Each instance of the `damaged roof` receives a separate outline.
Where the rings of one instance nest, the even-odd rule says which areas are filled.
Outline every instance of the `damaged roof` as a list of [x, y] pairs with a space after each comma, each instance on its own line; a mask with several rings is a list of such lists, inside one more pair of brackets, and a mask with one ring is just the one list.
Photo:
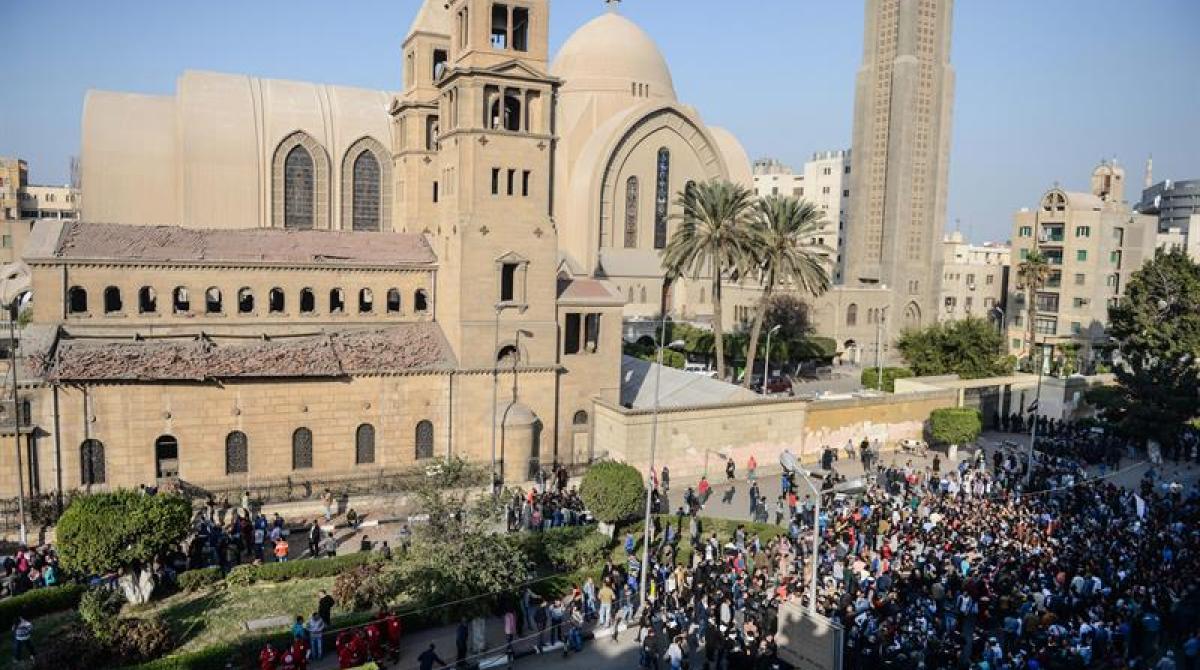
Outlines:
[[337, 377], [352, 374], [394, 373], [454, 368], [454, 360], [440, 327], [434, 323], [411, 323], [375, 329], [342, 330], [299, 336], [278, 336], [252, 340], [201, 336], [185, 339], [129, 340], [59, 338], [57, 346], [29, 353], [29, 367], [40, 368], [41, 376], [50, 381], [174, 381], [240, 378]]
[[154, 226], [74, 222], [64, 223], [48, 257], [59, 259], [174, 262], [246, 262], [389, 266], [429, 265], [436, 262], [436, 255], [422, 234], [378, 233], [311, 230], [291, 230], [271, 228], [226, 230], [184, 228], [177, 226]]

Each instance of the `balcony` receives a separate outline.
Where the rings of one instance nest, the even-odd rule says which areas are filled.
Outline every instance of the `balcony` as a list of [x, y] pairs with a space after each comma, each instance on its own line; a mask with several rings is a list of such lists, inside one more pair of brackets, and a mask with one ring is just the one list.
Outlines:
[[1047, 226], [1045, 225], [1041, 227], [1039, 234], [1039, 243], [1044, 244], [1061, 244], [1064, 240], [1065, 234], [1064, 227], [1060, 225], [1054, 226]]

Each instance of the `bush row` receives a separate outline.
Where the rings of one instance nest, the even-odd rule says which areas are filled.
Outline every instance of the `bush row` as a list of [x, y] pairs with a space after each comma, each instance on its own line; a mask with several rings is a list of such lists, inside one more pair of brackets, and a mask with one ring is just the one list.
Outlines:
[[224, 575], [219, 567], [215, 566], [191, 570], [178, 574], [177, 581], [179, 588], [183, 591], [191, 593], [207, 586], [221, 582], [224, 578]]
[[258, 582], [281, 582], [293, 579], [303, 579], [327, 577], [333, 577], [353, 567], [367, 563], [373, 554], [369, 552], [361, 552], [332, 558], [310, 559], [290, 561], [281, 563], [275, 562], [258, 565], [241, 565], [232, 569], [226, 577], [227, 583], [231, 585], [246, 585]]
[[39, 588], [11, 598], [0, 600], [0, 630], [9, 631], [15, 622], [18, 614], [23, 614], [29, 619], [47, 614], [76, 608], [86, 588], [82, 585], [73, 583], [51, 587]]

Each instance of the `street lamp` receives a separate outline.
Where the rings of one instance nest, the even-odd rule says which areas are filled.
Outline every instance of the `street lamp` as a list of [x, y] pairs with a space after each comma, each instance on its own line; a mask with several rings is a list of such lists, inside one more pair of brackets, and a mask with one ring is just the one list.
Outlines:
[[644, 607], [649, 563], [649, 551], [651, 536], [652, 495], [655, 487], [653, 485], [659, 409], [659, 399], [661, 372], [663, 365], [663, 350], [667, 348], [675, 349], [684, 346], [685, 342], [681, 340], [672, 341], [668, 344], [662, 344], [666, 336], [666, 310], [664, 310], [660, 322], [660, 333], [656, 356], [652, 422], [650, 445], [649, 476], [647, 483], [644, 522], [643, 557], [640, 573], [638, 601], [640, 607]]
[[882, 348], [883, 326], [886, 320], [887, 306], [880, 309], [880, 317], [877, 323], [876, 359], [877, 375], [877, 390], [882, 392], [883, 380], [883, 363], [881, 353]]
[[[1037, 367], [1038, 375], [1034, 401], [1030, 408], [1032, 414], [1031, 419], [1031, 433], [1026, 473], [1024, 485], [1027, 491], [1031, 480], [1034, 462], [1034, 455], [1037, 436], [1037, 412], [1039, 408], [1045, 354], [1043, 345], [1039, 352], [1041, 355], [1037, 363]], [[1035, 329], [1035, 335], [1031, 350], [1038, 348]]]
[[496, 405], [498, 401], [498, 391], [499, 359], [498, 355], [499, 341], [499, 324], [502, 311], [514, 305], [504, 302], [497, 302], [495, 306], [494, 343], [492, 354], [494, 359], [493, 366], [492, 423], [491, 456], [491, 487], [493, 495], [498, 494], [496, 462], [497, 438], [496, 417]]
[[[769, 378], [770, 344], [772, 335], [780, 329], [781, 325], [777, 324], [770, 329], [767, 334], [765, 359], [764, 364], [764, 376], [762, 384], [762, 395], [766, 395]], [[752, 371], [748, 371], [749, 375]]]
[[809, 603], [809, 610], [810, 614], [816, 615], [816, 605], [818, 593], [818, 575], [820, 528], [821, 493], [809, 477], [807, 471], [798, 466], [794, 469], [812, 491], [815, 501], [813, 523], [812, 561], [812, 571], [810, 587], [811, 591]]
[[8, 310], [10, 343], [10, 372], [12, 380], [12, 390], [14, 447], [16, 452], [16, 458], [18, 485], [18, 510], [20, 518], [19, 534], [21, 545], [27, 544], [27, 538], [26, 515], [23, 501], [24, 493], [24, 478], [20, 439], [21, 406], [18, 394], [18, 368], [17, 350], [18, 346], [15, 334], [15, 324], [18, 318], [20, 300], [23, 294], [19, 294], [11, 299], [5, 306]]

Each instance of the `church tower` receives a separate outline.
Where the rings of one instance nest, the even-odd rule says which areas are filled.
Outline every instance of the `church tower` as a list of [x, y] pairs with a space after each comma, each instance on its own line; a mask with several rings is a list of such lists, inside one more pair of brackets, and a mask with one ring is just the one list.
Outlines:
[[437, 212], [429, 232], [439, 256], [438, 318], [463, 368], [490, 369], [502, 353], [508, 356], [518, 341], [521, 365], [554, 365], [557, 352], [556, 297], [557, 232], [550, 213], [554, 142], [551, 108], [557, 81], [547, 74], [549, 0], [454, 0], [448, 3], [450, 34], [447, 68], [436, 82], [439, 132], [436, 142], [436, 173], [426, 195]]

